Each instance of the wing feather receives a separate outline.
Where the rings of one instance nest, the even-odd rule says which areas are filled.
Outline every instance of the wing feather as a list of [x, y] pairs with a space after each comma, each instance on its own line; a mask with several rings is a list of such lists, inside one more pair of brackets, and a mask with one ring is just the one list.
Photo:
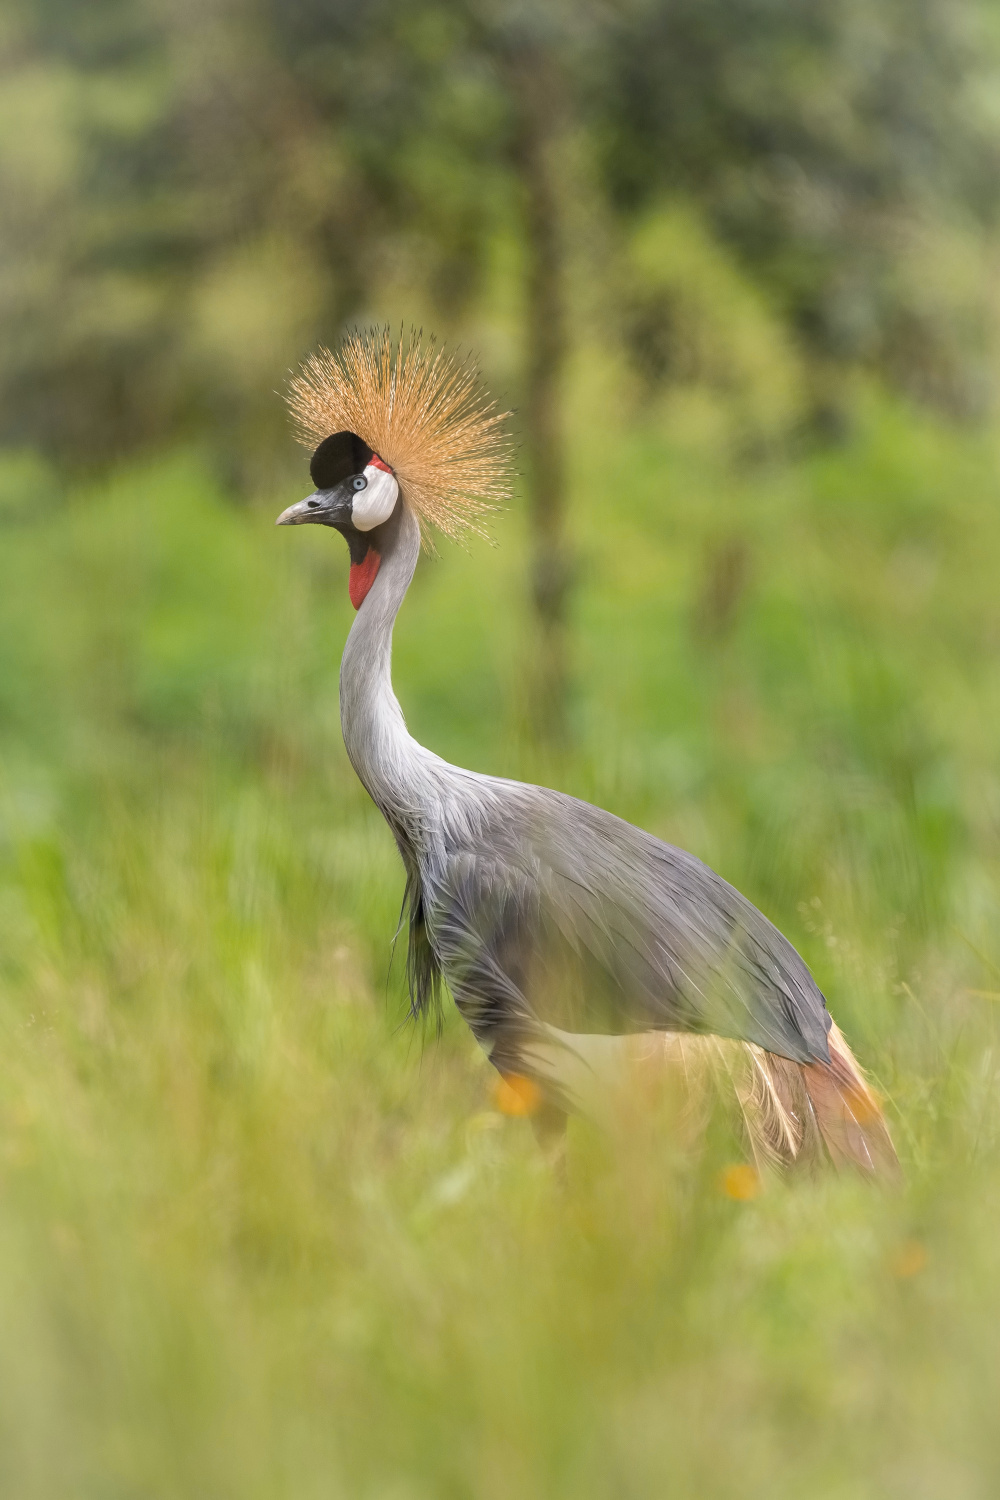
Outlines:
[[705, 1033], [746, 1041], [798, 1062], [828, 1061], [829, 1018], [822, 994], [797, 951], [755, 907], [701, 862], [602, 810], [556, 792], [482, 778], [485, 792], [473, 818], [465, 806], [421, 874], [429, 939], [458, 1004], [488, 1049], [514, 1053], [546, 1025], [577, 1033], [614, 1034], [654, 1030]]

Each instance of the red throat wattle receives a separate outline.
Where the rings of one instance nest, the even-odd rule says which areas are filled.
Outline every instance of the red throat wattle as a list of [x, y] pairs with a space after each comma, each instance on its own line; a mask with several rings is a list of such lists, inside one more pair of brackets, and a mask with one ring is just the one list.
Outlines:
[[355, 610], [359, 609], [375, 580], [381, 561], [380, 554], [375, 548], [370, 546], [362, 562], [351, 565], [349, 576], [349, 597]]

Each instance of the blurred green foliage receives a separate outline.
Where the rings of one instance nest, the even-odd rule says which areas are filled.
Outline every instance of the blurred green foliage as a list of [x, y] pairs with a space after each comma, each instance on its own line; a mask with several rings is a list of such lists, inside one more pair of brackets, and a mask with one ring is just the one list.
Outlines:
[[[841, 1022], [883, 1087], [909, 1181], [888, 1197], [849, 1179], [773, 1183], [753, 1202], [731, 1201], [718, 1186], [738, 1149], [722, 1121], [698, 1151], [679, 1158], [664, 1118], [640, 1117], [603, 1142], [575, 1129], [565, 1191], [547, 1177], [525, 1123], [494, 1114], [488, 1070], [453, 1014], [432, 1046], [406, 1026], [401, 964], [389, 958], [402, 881], [392, 840], [346, 763], [337, 722], [337, 659], [351, 615], [337, 537], [274, 531], [271, 506], [234, 509], [197, 451], [138, 466], [50, 505], [4, 512], [0, 542], [0, 1299], [0, 1485], [10, 1496], [530, 1495], [986, 1496], [996, 1475], [996, 1198], [1000, 1177], [996, 1042], [1000, 829], [996, 437], [957, 434], [868, 391], [846, 446], [734, 471], [727, 448], [661, 407], [610, 436], [603, 414], [622, 377], [584, 359], [570, 392], [578, 588], [574, 754], [544, 761], [518, 738], [521, 518], [504, 519], [500, 546], [423, 560], [397, 629], [396, 684], [415, 734], [472, 767], [557, 781], [696, 851], [760, 902], [804, 950]], [[607, 496], [617, 495], [614, 547], [607, 546]]]
[[[1, 0], [0, 21], [0, 1311], [0, 1493], [14, 1497], [370, 1497], [809, 1496], [811, 1500], [984, 1500], [997, 1489], [997, 1289], [1000, 715], [995, 290], [997, 26], [984, 2], [627, 0], [614, 6], [235, 0]], [[551, 120], [534, 115], [556, 184], [569, 353], [563, 395], [571, 556], [569, 748], [543, 750], [524, 734], [526, 677], [538, 633], [522, 607], [530, 527], [522, 495], [497, 528], [501, 546], [423, 560], [398, 624], [394, 676], [413, 733], [457, 763], [563, 786], [697, 853], [759, 903], [802, 950], [887, 1102], [907, 1185], [886, 1196], [846, 1178], [775, 1182], [749, 1202], [723, 1190], [739, 1148], [724, 1117], [682, 1156], [665, 1107], [601, 1140], [574, 1124], [565, 1190], [542, 1167], [526, 1124], [495, 1113], [488, 1070], [453, 1013], [432, 1046], [406, 1025], [401, 955], [391, 950], [403, 882], [391, 836], [355, 780], [339, 739], [336, 665], [351, 617], [338, 538], [271, 526], [306, 481], [275, 390], [303, 352], [353, 319], [423, 324], [480, 348], [492, 386], [520, 402], [530, 357], [523, 81], [532, 58], [553, 96]]]
[[[347, 319], [422, 321], [479, 344], [491, 373], [521, 396], [520, 344], [537, 336], [499, 315], [511, 274], [497, 282], [497, 245], [524, 256], [533, 139], [551, 136], [567, 259], [588, 291], [569, 306], [570, 342], [586, 332], [631, 349], [648, 377], [683, 379], [692, 300], [627, 245], [652, 214], [685, 223], [690, 262], [727, 256], [768, 306], [810, 369], [805, 416], [840, 410], [839, 374], [860, 362], [921, 399], [961, 415], [993, 409], [996, 316], [992, 266], [1000, 143], [995, 110], [1000, 38], [985, 0], [635, 0], [584, 7], [510, 0], [169, 0], [93, 0], [82, 10], [61, 0], [4, 0], [0, 10], [0, 318], [0, 441], [30, 442], [70, 463], [99, 463], [182, 434], [208, 433], [240, 484], [257, 488], [285, 437], [274, 385], [319, 338], [332, 342]], [[699, 306], [710, 300], [710, 271], [698, 271]]]

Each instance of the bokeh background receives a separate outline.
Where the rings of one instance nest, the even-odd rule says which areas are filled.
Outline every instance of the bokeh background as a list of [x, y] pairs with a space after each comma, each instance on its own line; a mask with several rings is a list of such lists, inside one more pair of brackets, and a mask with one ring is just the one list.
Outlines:
[[[328, 0], [0, 0], [0, 1492], [11, 1500], [201, 1500], [810, 1496], [810, 1500], [986, 1500], [1000, 1486], [1000, 1112], [996, 1023], [1000, 991], [1000, 14], [993, 0]], [[390, 960], [403, 882], [391, 837], [351, 774], [339, 737], [336, 670], [351, 615], [339, 538], [272, 526], [308, 483], [280, 398], [289, 372], [316, 343], [371, 323], [427, 330], [478, 355], [489, 387], [513, 410], [521, 478], [496, 542], [423, 559], [396, 632], [396, 687], [415, 735], [450, 759], [588, 796], [700, 855], [763, 907], [801, 949], [882, 1092], [907, 1176], [899, 1192], [823, 1176], [755, 1186], [726, 1119], [685, 1151], [654, 1108], [602, 1139], [574, 1126], [564, 1187], [540, 1163], [527, 1122], [497, 1112], [488, 1069], [447, 1005], [439, 1039], [408, 1024], [400, 954]]]

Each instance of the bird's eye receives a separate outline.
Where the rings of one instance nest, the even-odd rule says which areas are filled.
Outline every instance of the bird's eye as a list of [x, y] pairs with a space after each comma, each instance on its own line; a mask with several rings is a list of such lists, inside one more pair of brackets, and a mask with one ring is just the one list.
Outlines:
[[367, 487], [367, 479], [362, 475], [356, 475], [352, 482], [353, 488], [355, 492], [359, 492], [363, 490]]

